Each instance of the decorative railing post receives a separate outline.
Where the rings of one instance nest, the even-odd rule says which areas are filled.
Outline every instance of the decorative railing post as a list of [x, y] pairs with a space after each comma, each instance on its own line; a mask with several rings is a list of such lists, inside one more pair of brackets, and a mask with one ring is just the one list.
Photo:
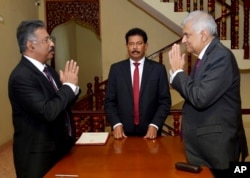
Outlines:
[[221, 28], [220, 39], [222, 40], [226, 40], [226, 16], [227, 10], [225, 4], [225, 0], [222, 0], [221, 13], [221, 18], [222, 16], [221, 21]]
[[177, 12], [178, 12], [178, 0], [174, 0], [174, 11]]
[[200, 10], [204, 10], [204, 6], [203, 8], [204, 4], [203, 6], [203, 0], [200, 0]]
[[174, 133], [175, 136], [179, 136], [180, 134], [180, 118], [182, 114], [180, 109], [179, 111], [174, 111], [173, 116]]
[[187, 11], [188, 12], [192, 11], [191, 10], [191, 7], [190, 9], [191, 5], [190, 0], [187, 0], [187, 5], [186, 3]]
[[197, 0], [193, 0], [193, 11], [198, 10]]
[[231, 48], [234, 49], [239, 49], [239, 0], [231, 0], [231, 14], [230, 12], [231, 16], [231, 24], [235, 24], [231, 26]]
[[211, 14], [215, 19], [215, 11], [214, 13], [215, 5], [215, 0], [208, 0], [208, 13]]
[[249, 0], [245, 0], [244, 3], [244, 36], [243, 43], [244, 55], [244, 59], [249, 59], [249, 14], [250, 6], [250, 2]]

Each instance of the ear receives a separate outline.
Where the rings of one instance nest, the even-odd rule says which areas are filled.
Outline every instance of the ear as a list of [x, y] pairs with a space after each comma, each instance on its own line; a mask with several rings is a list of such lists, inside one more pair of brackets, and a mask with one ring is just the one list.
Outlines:
[[33, 51], [35, 47], [34, 48], [34, 43], [33, 42], [28, 40], [26, 44], [28, 52], [29, 51]]
[[202, 37], [201, 39], [204, 43], [208, 38], [209, 34], [207, 30], [202, 30], [201, 33]]

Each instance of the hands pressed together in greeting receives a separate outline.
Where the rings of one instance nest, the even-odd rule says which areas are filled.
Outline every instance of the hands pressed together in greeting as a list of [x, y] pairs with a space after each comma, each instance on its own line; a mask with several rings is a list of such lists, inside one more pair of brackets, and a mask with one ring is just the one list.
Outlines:
[[171, 68], [172, 72], [176, 72], [175, 71], [180, 69], [184, 69], [185, 61], [185, 53], [183, 54], [181, 54], [180, 45], [178, 44], [174, 44], [172, 47], [171, 51], [170, 49], [168, 56], [169, 54], [169, 61]]
[[65, 65], [64, 71], [60, 70], [59, 72], [60, 76], [60, 81], [63, 83], [69, 83], [73, 84], [77, 86], [78, 84], [78, 78], [79, 66], [78, 66], [76, 61], [72, 60], [68, 61], [67, 61]]

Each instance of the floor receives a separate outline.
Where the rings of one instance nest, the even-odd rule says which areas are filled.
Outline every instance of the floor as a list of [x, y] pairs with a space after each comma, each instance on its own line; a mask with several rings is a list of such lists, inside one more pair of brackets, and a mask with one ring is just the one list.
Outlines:
[[8, 142], [8, 143], [1, 147], [0, 150], [0, 178], [16, 178], [14, 166], [13, 161], [12, 146], [12, 142]]

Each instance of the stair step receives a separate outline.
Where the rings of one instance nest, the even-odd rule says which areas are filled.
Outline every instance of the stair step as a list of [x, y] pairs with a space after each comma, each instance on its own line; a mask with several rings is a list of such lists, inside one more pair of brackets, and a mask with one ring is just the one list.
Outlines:
[[[161, 22], [167, 27], [180, 36], [182, 36], [182, 29], [181, 25], [182, 21], [186, 16], [189, 12], [174, 12], [174, 3], [172, 2], [164, 3], [159, 0], [130, 0], [131, 2], [135, 4], [139, 7], [143, 9], [149, 14]], [[250, 69], [250, 60], [244, 60], [244, 50], [242, 49], [231, 49], [231, 45], [231, 40], [221, 40], [222, 43], [230, 49], [232, 50], [235, 56], [238, 63], [239, 68], [243, 70], [246, 69]]]
[[[174, 12], [174, 3], [170, 2], [168, 3], [164, 3], [160, 1], [156, 0], [129, 0], [133, 3], [142, 9], [147, 13], [152, 16], [174, 32], [179, 35], [182, 36], [182, 32], [181, 23], [184, 18], [188, 13], [186, 12]], [[176, 13], [178, 14], [176, 17]]]

